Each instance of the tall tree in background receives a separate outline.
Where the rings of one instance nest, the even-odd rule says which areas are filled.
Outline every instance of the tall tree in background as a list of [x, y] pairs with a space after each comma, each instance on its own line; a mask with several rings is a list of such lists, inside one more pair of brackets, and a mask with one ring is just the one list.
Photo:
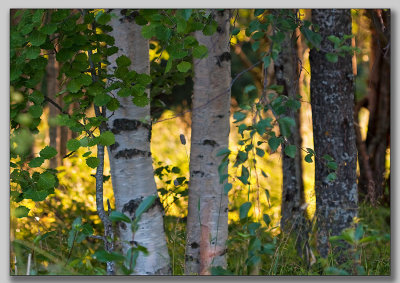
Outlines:
[[356, 126], [357, 138], [357, 143], [359, 154], [360, 175], [359, 180], [359, 191], [368, 198], [373, 205], [384, 193], [386, 152], [390, 144], [390, 75], [390, 35], [390, 10], [367, 10], [366, 14], [370, 18], [371, 40], [370, 73], [368, 83], [369, 91], [368, 96], [358, 102], [355, 109], [355, 116], [358, 122], [358, 111], [363, 106], [367, 107], [369, 111], [369, 118], [367, 136], [365, 141], [362, 140], [360, 130]]
[[[297, 242], [298, 252], [301, 253], [300, 245], [303, 239], [305, 220], [304, 210], [300, 209], [304, 202], [304, 188], [302, 174], [302, 157], [299, 149], [302, 145], [302, 140], [300, 132], [300, 121], [299, 112], [292, 109], [288, 109], [288, 117], [290, 117], [295, 121], [295, 125], [291, 127], [291, 135], [287, 138], [288, 144], [296, 146], [297, 150], [295, 157], [293, 158], [285, 154], [285, 145], [282, 143], [282, 171], [283, 181], [281, 211], [281, 221], [280, 226], [282, 231], [286, 233], [293, 233], [298, 237]], [[274, 63], [276, 83], [284, 87], [282, 93], [290, 99], [297, 99], [299, 84], [298, 68], [297, 33], [290, 34], [286, 32], [284, 41], [282, 43], [282, 49]]]
[[[327, 37], [331, 35], [341, 38], [352, 33], [352, 26], [351, 13], [349, 9], [314, 9], [312, 13], [312, 22], [320, 27], [319, 33], [322, 38], [320, 50], [312, 49], [310, 53], [311, 75], [311, 101], [313, 124], [315, 159], [315, 181], [316, 207], [318, 234], [318, 249], [321, 257], [327, 257], [329, 248], [328, 243], [329, 236], [338, 235], [344, 229], [350, 226], [357, 213], [357, 204], [358, 200], [356, 177], [357, 152], [353, 118], [354, 87], [351, 55], [339, 57], [337, 63], [329, 62], [326, 57], [327, 52], [334, 52], [333, 44]], [[331, 156], [337, 162], [337, 178], [331, 182], [327, 177], [330, 172], [329, 167], [336, 168], [335, 163], [328, 158], [322, 158], [326, 154]]]
[[[108, 120], [108, 126], [115, 136], [115, 143], [109, 149], [110, 167], [116, 207], [116, 211], [121, 211], [134, 220], [137, 206], [147, 197], [158, 194], [154, 178], [150, 148], [151, 124], [149, 120], [150, 110], [149, 104], [143, 107], [136, 106], [132, 101], [132, 96], [124, 97], [119, 97], [116, 90], [114, 95], [119, 99], [120, 106]], [[125, 254], [131, 246], [136, 244], [146, 247], [148, 255], [140, 253], [136, 263], [135, 274], [152, 275], [166, 275], [171, 273], [170, 264], [163, 224], [163, 209], [158, 197], [154, 204], [142, 215], [138, 224], [140, 228], [133, 234], [131, 228], [123, 223], [119, 224], [120, 239], [123, 243], [123, 250]], [[133, 22], [132, 17], [126, 17], [125, 10], [112, 10], [118, 16], [109, 22], [113, 29], [110, 33], [115, 39], [116, 44], [119, 48], [119, 52], [109, 57], [110, 64], [109, 68], [116, 70], [119, 56], [126, 55], [132, 62], [133, 70], [140, 74], [149, 74], [150, 70], [149, 59], [149, 41], [141, 36], [141, 27]], [[146, 89], [147, 97], [149, 95]]]
[[212, 11], [218, 25], [217, 30], [212, 36], [206, 36], [199, 30], [195, 35], [199, 43], [208, 47], [208, 56], [203, 59], [194, 59], [194, 85], [190, 163], [189, 201], [188, 207], [186, 248], [185, 261], [185, 274], [210, 274], [209, 267], [214, 266], [226, 267], [226, 242], [228, 235], [228, 198], [223, 192], [223, 186], [220, 182], [218, 168], [222, 159], [215, 154], [222, 148], [228, 148], [230, 126], [229, 122], [230, 114], [230, 86], [231, 78], [230, 69], [229, 36], [230, 20], [229, 10]]

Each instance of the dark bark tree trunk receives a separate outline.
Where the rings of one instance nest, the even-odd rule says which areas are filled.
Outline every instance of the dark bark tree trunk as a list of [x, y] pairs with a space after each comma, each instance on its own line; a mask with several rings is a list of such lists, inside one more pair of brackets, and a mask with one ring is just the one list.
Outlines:
[[203, 275], [210, 274], [209, 267], [218, 266], [226, 267], [226, 242], [228, 234], [228, 198], [223, 192], [223, 184], [220, 184], [218, 170], [222, 157], [216, 157], [216, 153], [223, 147], [228, 147], [230, 126], [229, 122], [230, 114], [230, 89], [231, 75], [229, 45], [229, 10], [220, 11], [212, 10], [218, 25], [217, 32], [211, 36], [205, 36], [200, 30], [195, 35], [200, 44], [208, 47], [208, 57], [194, 60], [194, 85], [190, 166], [189, 200], [188, 207], [186, 252], [185, 257], [185, 274], [199, 274]]
[[[356, 140], [354, 130], [353, 112], [354, 100], [354, 84], [351, 54], [340, 57], [336, 63], [328, 62], [325, 56], [326, 52], [333, 52], [333, 44], [326, 38], [331, 35], [341, 38], [352, 33], [352, 26], [351, 13], [349, 9], [314, 9], [312, 13], [312, 24], [318, 24], [320, 28], [319, 32], [322, 37], [320, 52], [314, 48], [310, 51], [311, 77], [311, 101], [313, 124], [315, 159], [315, 175], [316, 213], [318, 233], [317, 245], [321, 257], [327, 257], [329, 249], [329, 236], [339, 235], [343, 229], [350, 227], [357, 212], [358, 197], [357, 193], [356, 172], [357, 157]], [[323, 157], [326, 154], [330, 155], [337, 163], [337, 179], [329, 182], [326, 178], [330, 172]], [[346, 43], [350, 45], [350, 40]]]
[[[285, 232], [289, 232], [296, 228], [296, 222], [303, 218], [300, 212], [300, 207], [303, 203], [304, 199], [304, 189], [302, 175], [301, 152], [297, 151], [295, 158], [292, 158], [284, 154], [284, 146], [282, 146], [282, 162], [283, 184], [282, 195], [281, 216], [281, 229]], [[283, 43], [282, 50], [277, 58], [274, 62], [276, 82], [284, 87], [282, 94], [292, 98], [296, 98], [298, 86], [297, 63], [297, 55], [295, 43], [290, 34], [286, 34], [286, 37]], [[297, 124], [291, 128], [291, 135], [287, 138], [288, 144], [294, 145], [298, 148], [301, 148], [300, 121], [298, 112], [290, 110], [288, 116], [294, 119]]]
[[[59, 87], [57, 78], [58, 76], [58, 64], [56, 60], [54, 54], [49, 54], [48, 59], [48, 64], [46, 68], [46, 72], [47, 96], [54, 101], [56, 101], [56, 95], [59, 91]], [[52, 125], [49, 121], [49, 132], [50, 146], [54, 147], [59, 153], [59, 148], [58, 146], [59, 142], [58, 140], [60, 136], [61, 127], [56, 125]], [[59, 154], [54, 158], [50, 159], [50, 167], [55, 168], [61, 165], [61, 158], [63, 157]], [[53, 118], [54, 118], [60, 113], [58, 108], [57, 110], [53, 105], [49, 105], [49, 114], [48, 121]]]
[[359, 147], [365, 153], [359, 156], [360, 169], [359, 188], [362, 195], [366, 195], [371, 203], [375, 204], [378, 199], [383, 196], [386, 153], [387, 149], [390, 145], [390, 10], [367, 10], [367, 14], [371, 20], [371, 51], [369, 83], [369, 93], [367, 98], [368, 108], [370, 114], [369, 119], [367, 137], [365, 141], [358, 141]]

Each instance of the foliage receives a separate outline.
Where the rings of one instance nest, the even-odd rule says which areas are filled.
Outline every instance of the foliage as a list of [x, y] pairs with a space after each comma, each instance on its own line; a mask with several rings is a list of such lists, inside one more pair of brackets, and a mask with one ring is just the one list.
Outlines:
[[[125, 256], [117, 251], [105, 251], [102, 247], [104, 242], [103, 227], [96, 213], [93, 170], [100, 162], [94, 154], [94, 146], [111, 146], [116, 141], [111, 131], [99, 131], [99, 126], [107, 120], [106, 109], [112, 114], [120, 105], [111, 91], [117, 90], [116, 95], [130, 98], [135, 105], [144, 106], [151, 102], [162, 110], [168, 107], [166, 97], [174, 92], [176, 85], [186, 85], [190, 81], [195, 60], [207, 56], [207, 48], [199, 44], [191, 33], [197, 31], [209, 36], [218, 29], [209, 11], [188, 9], [174, 10], [124, 10], [124, 14], [143, 27], [141, 35], [150, 40], [151, 76], [131, 71], [129, 58], [121, 55], [117, 60], [117, 69], [111, 72], [106, 69], [109, 64], [107, 57], [118, 51], [113, 38], [106, 33], [112, 30], [108, 23], [113, 16], [112, 12], [100, 9], [85, 11], [59, 10], [19, 10], [16, 15], [17, 24], [10, 27], [10, 144], [11, 230], [17, 232], [12, 238], [12, 247], [15, 258], [11, 258], [12, 273], [26, 271], [26, 259], [32, 254], [31, 275], [63, 275], [72, 274], [105, 275], [104, 262], [113, 261], [117, 263], [119, 273], [130, 274], [134, 270], [136, 259], [140, 252], [146, 254], [145, 247], [133, 246]], [[341, 235], [330, 238], [333, 246], [346, 242], [349, 260], [338, 266], [334, 248], [327, 261], [316, 254], [315, 233], [310, 234], [309, 243], [316, 256], [316, 262], [311, 265], [299, 259], [293, 238], [279, 233], [278, 220], [280, 196], [279, 152], [284, 144], [284, 154], [293, 157], [301, 153], [306, 163], [312, 163], [315, 158], [321, 158], [329, 170], [327, 181], [335, 181], [338, 164], [329, 155], [316, 156], [312, 148], [299, 148], [286, 142], [295, 123], [288, 112], [299, 111], [303, 97], [289, 98], [282, 94], [282, 86], [269, 83], [260, 90], [247, 72], [232, 87], [233, 96], [239, 102], [233, 114], [232, 135], [235, 145], [217, 152], [215, 156], [222, 156], [219, 173], [228, 168], [228, 175], [220, 174], [223, 192], [230, 197], [229, 212], [228, 268], [215, 267], [210, 271], [216, 275], [247, 275], [251, 274], [284, 275], [327, 275], [331, 274], [374, 275], [390, 274], [390, 210], [383, 208], [360, 207], [360, 221]], [[174, 275], [183, 274], [186, 225], [185, 220], [188, 184], [188, 156], [185, 142], [180, 144], [177, 132], [186, 125], [166, 124], [153, 125], [153, 144], [154, 166], [160, 200], [166, 210], [164, 220]], [[254, 69], [264, 73], [279, 54], [284, 37], [299, 28], [310, 48], [321, 48], [318, 27], [289, 10], [256, 10], [237, 10], [238, 20], [232, 18], [231, 44], [242, 42], [242, 48], [251, 60], [259, 62]], [[55, 106], [37, 86], [43, 80], [49, 55], [54, 55], [61, 66], [59, 79], [62, 83], [62, 90], [56, 95], [62, 97], [65, 105], [57, 119], [57, 124], [69, 127], [77, 136], [67, 142], [68, 155], [65, 159], [66, 165], [55, 169], [48, 168], [49, 160], [60, 154], [53, 148], [36, 142], [46, 118], [46, 108]], [[134, 220], [117, 211], [107, 211], [113, 223], [126, 222], [135, 231], [141, 214], [155, 203], [156, 195], [144, 199]], [[330, 37], [334, 51], [326, 54], [327, 60], [334, 62], [347, 52], [352, 53], [358, 49], [345, 45], [352, 36], [346, 35], [342, 38]], [[105, 195], [113, 207], [110, 176], [104, 175]], [[239, 70], [237, 59], [233, 53], [232, 70]], [[97, 107], [104, 115], [93, 114], [91, 110]], [[79, 105], [69, 111], [70, 105]], [[149, 89], [151, 99], [146, 98]]]

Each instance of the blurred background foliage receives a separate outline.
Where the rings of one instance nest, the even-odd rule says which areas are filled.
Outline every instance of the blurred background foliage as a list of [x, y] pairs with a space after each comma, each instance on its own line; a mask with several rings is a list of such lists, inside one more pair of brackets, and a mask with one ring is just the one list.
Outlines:
[[[73, 247], [72, 252], [68, 247], [68, 234], [75, 219], [81, 217], [83, 223], [89, 223], [94, 229], [94, 235], [103, 235], [103, 229], [96, 213], [94, 169], [89, 168], [80, 157], [83, 153], [82, 148], [63, 160], [61, 165], [57, 167], [59, 184], [53, 195], [40, 202], [23, 200], [21, 204], [31, 209], [27, 218], [17, 218], [12, 215], [16, 204], [11, 201], [10, 237], [11, 243], [10, 274], [25, 274], [28, 255], [32, 254], [31, 274], [104, 274], [104, 264], [95, 261], [91, 256], [103, 243], [99, 239], [87, 238]], [[167, 87], [158, 85], [156, 80], [151, 92], [153, 100], [152, 109], [153, 122], [151, 145], [156, 181], [161, 201], [166, 209], [165, 226], [174, 275], [184, 274], [185, 230], [189, 169], [191, 113], [190, 109], [193, 84], [191, 76], [175, 76], [173, 72], [166, 77]], [[264, 230], [260, 235], [261, 241], [271, 244], [272, 251], [263, 255], [260, 274], [273, 275], [297, 275], [318, 274], [330, 263], [319, 259], [315, 264], [309, 267], [299, 261], [293, 241], [281, 235], [279, 227], [282, 187], [281, 148], [275, 153], [267, 152], [262, 158], [256, 155], [257, 169], [251, 171], [250, 190], [234, 177], [239, 175], [230, 162], [229, 175], [233, 187], [229, 193], [229, 224], [228, 269], [235, 274], [247, 274], [246, 260], [248, 251], [249, 239], [243, 235], [243, 224], [239, 219], [239, 206], [248, 200], [253, 203], [250, 214], [250, 221], [263, 223]], [[359, 220], [367, 224], [366, 233], [375, 239], [373, 245], [361, 246], [362, 262], [367, 275], [390, 275], [390, 206], [383, 204], [373, 208], [368, 203], [360, 203]], [[356, 77], [356, 101], [367, 95], [370, 69], [371, 45], [370, 21], [364, 10], [352, 9], [354, 44], [361, 50], [354, 58], [354, 73]], [[252, 39], [245, 35], [244, 29], [254, 17], [252, 10], [240, 9], [234, 11], [231, 23], [242, 30], [231, 38], [232, 78], [257, 61], [260, 53], [268, 48], [266, 44], [256, 51], [252, 51]], [[313, 148], [312, 123], [310, 103], [310, 80], [309, 49], [304, 43], [302, 82], [301, 88], [302, 100], [300, 113], [303, 147]], [[10, 144], [11, 150], [19, 150], [31, 155], [49, 143], [49, 109], [44, 110], [38, 133], [32, 136], [22, 129], [20, 133], [11, 136]], [[261, 69], [256, 67], [252, 72], [247, 72], [236, 81], [232, 89], [232, 113], [242, 104], [247, 104], [258, 99], [258, 90], [246, 91], [261, 74]], [[314, 163], [305, 163], [303, 155], [303, 176], [308, 217], [311, 221], [315, 211], [314, 176]], [[161, 54], [156, 42], [151, 42], [150, 56], [152, 77], [161, 77], [169, 56], [165, 50]], [[363, 106], [358, 114], [362, 137], [366, 139], [369, 111]], [[235, 154], [239, 150], [237, 129], [231, 118], [230, 150]], [[105, 208], [109, 199], [112, 210], [114, 206], [111, 178], [105, 178]], [[23, 125], [30, 126], [32, 119], [29, 113], [19, 113], [19, 119]], [[11, 89], [10, 94], [10, 104], [20, 101], [22, 95]], [[390, 174], [390, 150], [387, 151], [386, 176]], [[300, 10], [301, 19], [310, 18], [310, 10]], [[271, 221], [268, 227], [262, 220], [263, 214], [269, 214]], [[106, 155], [105, 176], [109, 176], [108, 156]], [[273, 68], [268, 69], [268, 79], [274, 80]], [[187, 144], [181, 144], [180, 135], [184, 135]], [[315, 248], [314, 235], [310, 245]], [[61, 262], [51, 261], [54, 256]]]

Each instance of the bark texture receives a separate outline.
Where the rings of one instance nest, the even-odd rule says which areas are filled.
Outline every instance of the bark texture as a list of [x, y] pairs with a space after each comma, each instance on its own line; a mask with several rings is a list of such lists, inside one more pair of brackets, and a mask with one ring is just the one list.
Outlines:
[[[384, 177], [385, 171], [386, 151], [390, 144], [390, 10], [367, 10], [367, 14], [371, 20], [371, 51], [369, 83], [369, 92], [366, 99], [359, 102], [359, 106], [367, 106], [370, 114], [369, 119], [367, 137], [365, 141], [361, 141], [361, 135], [358, 136], [357, 143], [360, 154], [359, 155], [360, 172], [359, 183], [359, 189], [362, 196], [366, 196], [373, 205], [378, 199], [383, 196], [384, 190]], [[358, 120], [358, 111], [360, 107], [356, 107], [355, 114]]]
[[[284, 152], [286, 145], [282, 144], [282, 173], [283, 179], [280, 228], [282, 232], [296, 237], [296, 247], [298, 255], [308, 262], [307, 255], [309, 254], [308, 247], [308, 229], [305, 214], [305, 209], [302, 208], [305, 202], [304, 191], [302, 163], [302, 158], [301, 151], [298, 149], [302, 147], [302, 139], [300, 131], [300, 112], [289, 108], [287, 115], [295, 120], [296, 125], [291, 128], [291, 134], [287, 139], [288, 145], [295, 145], [297, 149], [295, 158], [288, 157]], [[287, 96], [293, 99], [297, 99], [297, 95], [299, 91], [299, 75], [301, 71], [300, 66], [298, 63], [299, 54], [303, 54], [297, 43], [298, 36], [295, 32], [292, 34], [286, 34], [285, 39], [282, 44], [282, 49], [274, 63], [276, 83], [284, 87], [282, 94]]]
[[210, 274], [210, 267], [215, 266], [226, 267], [226, 242], [228, 234], [228, 198], [223, 192], [223, 185], [219, 181], [218, 167], [222, 159], [215, 154], [223, 147], [228, 147], [230, 126], [229, 122], [230, 114], [230, 89], [231, 75], [229, 45], [229, 10], [217, 11], [213, 10], [212, 12], [218, 24], [217, 32], [211, 36], [204, 36], [200, 30], [195, 35], [200, 44], [208, 47], [208, 57], [194, 60], [194, 91], [193, 100], [190, 168], [189, 198], [187, 224], [187, 236], [185, 260], [185, 274]]
[[[351, 55], [347, 55], [343, 58], [339, 56], [338, 62], [334, 63], [328, 62], [325, 56], [326, 52], [333, 52], [333, 44], [326, 38], [330, 35], [334, 35], [340, 38], [352, 33], [350, 9], [314, 9], [312, 13], [312, 24], [318, 24], [320, 28], [319, 32], [322, 37], [320, 52], [313, 48], [310, 53], [311, 75], [311, 101], [313, 124], [315, 159], [315, 179], [316, 207], [318, 234], [317, 244], [319, 252], [322, 257], [327, 257], [329, 249], [329, 236], [337, 235], [352, 224], [353, 219], [357, 214], [357, 207], [358, 197], [357, 193], [356, 172], [357, 152], [353, 118], [354, 86]], [[336, 181], [329, 182], [325, 179], [330, 172], [322, 155], [329, 154], [338, 164]], [[346, 44], [350, 45], [350, 41]]]
[[[57, 101], [56, 95], [59, 91], [59, 87], [57, 78], [58, 76], [58, 64], [56, 60], [54, 54], [48, 54], [48, 64], [46, 67], [46, 78], [47, 92], [47, 96], [54, 101]], [[54, 147], [59, 153], [59, 139], [61, 132], [61, 127], [59, 126], [49, 124], [49, 132], [50, 146]], [[50, 167], [55, 168], [61, 165], [61, 154], [59, 154], [54, 158], [50, 159]], [[56, 117], [60, 111], [51, 105], [49, 107], [49, 119]]]
[[[151, 123], [142, 120], [150, 115], [150, 106], [140, 107], [134, 105], [130, 97], [122, 98], [117, 96], [115, 90], [115, 96], [119, 99], [120, 107], [108, 121], [108, 126], [115, 136], [115, 143], [108, 148], [109, 153], [112, 181], [116, 206], [116, 210], [123, 212], [134, 220], [136, 209], [142, 200], [148, 196], [157, 194], [156, 184], [154, 179], [150, 147]], [[139, 224], [139, 228], [134, 235], [130, 228], [122, 222], [119, 226], [120, 238], [123, 243], [123, 251], [125, 252], [133, 245], [138, 244], [147, 248], [149, 253], [146, 257], [141, 252], [136, 263], [135, 274], [146, 275], [167, 275], [171, 273], [170, 263], [163, 223], [163, 209], [160, 202], [156, 201], [155, 205], [142, 215]], [[120, 10], [112, 10], [118, 17], [112, 19], [110, 23], [114, 30], [110, 33], [115, 39], [116, 44], [120, 49], [118, 53], [109, 57], [110, 64], [109, 68], [113, 70], [117, 67], [116, 60], [120, 55], [127, 55], [132, 60], [132, 67], [136, 72], [149, 74], [150, 70], [149, 59], [149, 41], [141, 36], [141, 27], [135, 24], [132, 19], [123, 15]]]
[[[302, 177], [301, 151], [297, 150], [295, 158], [292, 158], [284, 154], [284, 144], [282, 147], [282, 161], [283, 183], [282, 197], [281, 214], [281, 229], [286, 232], [296, 230], [297, 224], [304, 217], [301, 212], [300, 208], [304, 201], [304, 189]], [[297, 61], [297, 52], [295, 42], [288, 33], [283, 43], [282, 50], [277, 58], [274, 62], [276, 82], [284, 87], [282, 94], [294, 99], [296, 99], [298, 86]], [[300, 122], [298, 111], [288, 110], [288, 116], [295, 119], [296, 125], [291, 128], [291, 135], [287, 138], [288, 144], [295, 145], [299, 148], [301, 147]]]

